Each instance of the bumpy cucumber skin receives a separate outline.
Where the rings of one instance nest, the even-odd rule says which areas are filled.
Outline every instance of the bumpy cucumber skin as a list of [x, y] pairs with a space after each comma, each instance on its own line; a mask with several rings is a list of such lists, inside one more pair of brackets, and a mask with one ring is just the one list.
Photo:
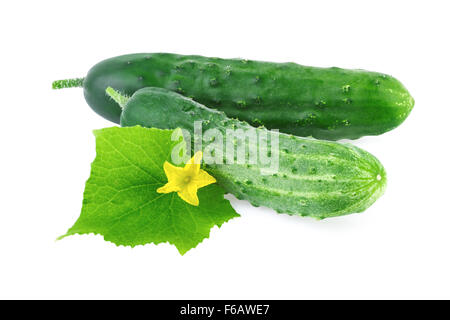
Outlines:
[[[243, 164], [210, 164], [205, 167], [227, 191], [233, 194], [239, 199], [249, 200], [252, 205], [270, 207], [281, 213], [314, 217], [320, 219], [364, 211], [383, 194], [386, 183], [386, 173], [380, 162], [373, 156], [367, 152], [352, 145], [328, 141], [322, 141], [279, 133], [279, 173], [271, 175], [261, 175], [259, 165]], [[226, 117], [224, 113], [210, 109], [190, 99], [176, 93], [159, 88], [145, 88], [136, 92], [125, 105], [121, 118], [121, 126], [133, 126], [138, 125], [163, 129], [183, 128], [189, 130], [193, 136], [194, 121], [202, 121], [203, 132], [216, 127], [225, 136], [225, 129], [250, 129], [250, 124]], [[203, 141], [204, 148], [210, 141]], [[262, 127], [257, 129], [267, 131]]]
[[116, 57], [100, 62], [90, 70], [84, 82], [84, 91], [87, 102], [97, 113], [110, 120], [119, 123], [121, 109], [105, 95], [105, 88], [110, 86], [128, 95], [144, 87], [159, 87], [175, 91], [209, 107], [223, 111], [231, 118], [237, 118], [256, 126], [263, 125], [268, 128], [275, 128], [283, 132], [301, 136], [310, 136], [320, 139], [336, 140], [345, 138], [354, 139], [367, 135], [378, 135], [393, 129], [402, 123], [409, 114], [414, 104], [414, 100], [402, 84], [394, 78], [384, 74], [359, 70], [349, 70], [337, 68], [320, 68], [304, 66], [293, 63], [275, 63], [245, 60], [212, 58], [162, 53], [144, 53]]

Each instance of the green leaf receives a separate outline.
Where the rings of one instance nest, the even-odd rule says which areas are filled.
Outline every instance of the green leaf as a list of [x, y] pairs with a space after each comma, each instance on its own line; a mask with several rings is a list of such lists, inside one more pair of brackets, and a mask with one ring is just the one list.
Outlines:
[[210, 229], [215, 225], [219, 226], [231, 219], [239, 216], [224, 197], [224, 190], [215, 183], [198, 190], [200, 205], [196, 207], [184, 202], [176, 193], [158, 194], [155, 190], [168, 182], [163, 169], [163, 163], [170, 160], [173, 147], [181, 142], [171, 140], [173, 130], [150, 129], [139, 127], [112, 127], [95, 131], [97, 156], [92, 164], [91, 175], [86, 184], [81, 215], [72, 228], [62, 238], [70, 235], [94, 233], [103, 235], [105, 240], [110, 241], [117, 245], [132, 246], [168, 242], [176, 246], [179, 252], [183, 254], [195, 247], [204, 239], [209, 237]]

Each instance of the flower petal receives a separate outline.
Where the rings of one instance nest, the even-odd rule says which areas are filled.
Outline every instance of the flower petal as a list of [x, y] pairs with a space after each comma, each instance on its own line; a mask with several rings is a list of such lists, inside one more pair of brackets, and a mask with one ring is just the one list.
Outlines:
[[177, 181], [184, 176], [183, 169], [184, 168], [177, 167], [173, 165], [166, 161], [165, 162], [163, 167], [164, 169], [164, 171], [167, 177], [169, 182], [172, 181]]
[[198, 206], [199, 204], [199, 200], [197, 194], [197, 188], [195, 183], [191, 183], [186, 186], [186, 187], [179, 191], [178, 190], [178, 195], [179, 195], [181, 199], [194, 206]]
[[170, 182], [166, 183], [167, 184], [157, 189], [157, 193], [165, 193], [178, 192], [180, 190], [179, 187], [172, 182], [168, 181]]
[[194, 154], [194, 155], [186, 164], [186, 165], [184, 168], [185, 172], [190, 175], [193, 176], [197, 175], [200, 169], [201, 159], [202, 161], [202, 155], [203, 155], [202, 151], [199, 151]]
[[205, 171], [201, 169], [200, 169], [199, 173], [194, 179], [195, 184], [196, 182], [197, 188], [201, 188], [208, 185], [216, 182], [216, 179]]

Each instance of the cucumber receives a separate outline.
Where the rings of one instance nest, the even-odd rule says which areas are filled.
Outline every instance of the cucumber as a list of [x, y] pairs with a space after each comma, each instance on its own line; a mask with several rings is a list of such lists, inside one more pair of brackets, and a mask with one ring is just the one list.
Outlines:
[[[278, 212], [294, 215], [308, 216], [320, 219], [364, 211], [383, 194], [386, 184], [386, 173], [380, 162], [368, 152], [354, 146], [330, 141], [323, 141], [310, 138], [303, 138], [281, 133], [273, 133], [278, 139], [278, 171], [269, 175], [263, 173], [265, 169], [259, 163], [249, 164], [249, 153], [246, 164], [227, 164], [225, 159], [223, 164], [209, 164], [204, 168], [216, 178], [219, 184], [228, 192], [233, 194], [239, 199], [245, 199], [255, 206], [266, 206], [274, 209]], [[263, 127], [255, 128], [244, 122], [229, 118], [222, 112], [210, 109], [177, 93], [160, 88], [144, 88], [135, 92], [132, 97], [128, 98], [109, 88], [107, 93], [123, 107], [120, 122], [122, 126], [133, 126], [154, 127], [162, 129], [185, 128], [193, 137], [194, 121], [201, 121], [203, 132], [209, 129], [216, 129], [225, 137], [228, 130], [256, 130], [258, 136], [266, 135], [269, 131]], [[273, 151], [270, 145], [261, 144], [254, 146], [249, 143], [248, 150], [257, 147], [261, 148], [259, 152], [265, 154]], [[211, 144], [211, 140], [203, 135], [203, 144], [204, 158], [207, 154], [207, 149]], [[271, 143], [276, 140], [268, 138]]]
[[293, 63], [279, 63], [263, 62], [239, 59], [224, 59], [161, 53], [141, 53], [121, 56], [102, 61], [93, 67], [88, 73], [85, 79], [74, 79], [55, 81], [52, 87], [57, 88], [83, 86], [86, 100], [93, 110], [105, 118], [118, 123], [121, 112], [120, 108], [105, 95], [105, 88], [110, 86], [128, 95], [144, 87], [161, 87], [180, 93], [211, 108], [223, 111], [231, 118], [237, 118], [256, 126], [263, 125], [268, 128], [275, 128], [283, 132], [301, 136], [310, 136], [320, 139], [336, 140], [345, 138], [354, 139], [367, 135], [379, 135], [396, 127], [403, 122], [413, 108], [414, 100], [402, 84], [394, 78], [384, 74], [359, 70], [349, 70], [337, 68], [320, 68], [304, 66]]

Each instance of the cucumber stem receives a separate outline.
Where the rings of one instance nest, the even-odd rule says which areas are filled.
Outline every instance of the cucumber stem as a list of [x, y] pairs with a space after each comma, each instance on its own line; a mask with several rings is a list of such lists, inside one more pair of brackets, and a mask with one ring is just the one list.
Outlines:
[[115, 90], [111, 87], [107, 87], [106, 91], [107, 95], [111, 97], [122, 109], [124, 108], [129, 99], [129, 97], [125, 95], [124, 95], [119, 92]]
[[79, 87], [83, 87], [83, 84], [84, 78], [73, 78], [75, 79], [71, 79], [57, 80], [52, 83], [52, 89], [59, 89], [68, 88]]

